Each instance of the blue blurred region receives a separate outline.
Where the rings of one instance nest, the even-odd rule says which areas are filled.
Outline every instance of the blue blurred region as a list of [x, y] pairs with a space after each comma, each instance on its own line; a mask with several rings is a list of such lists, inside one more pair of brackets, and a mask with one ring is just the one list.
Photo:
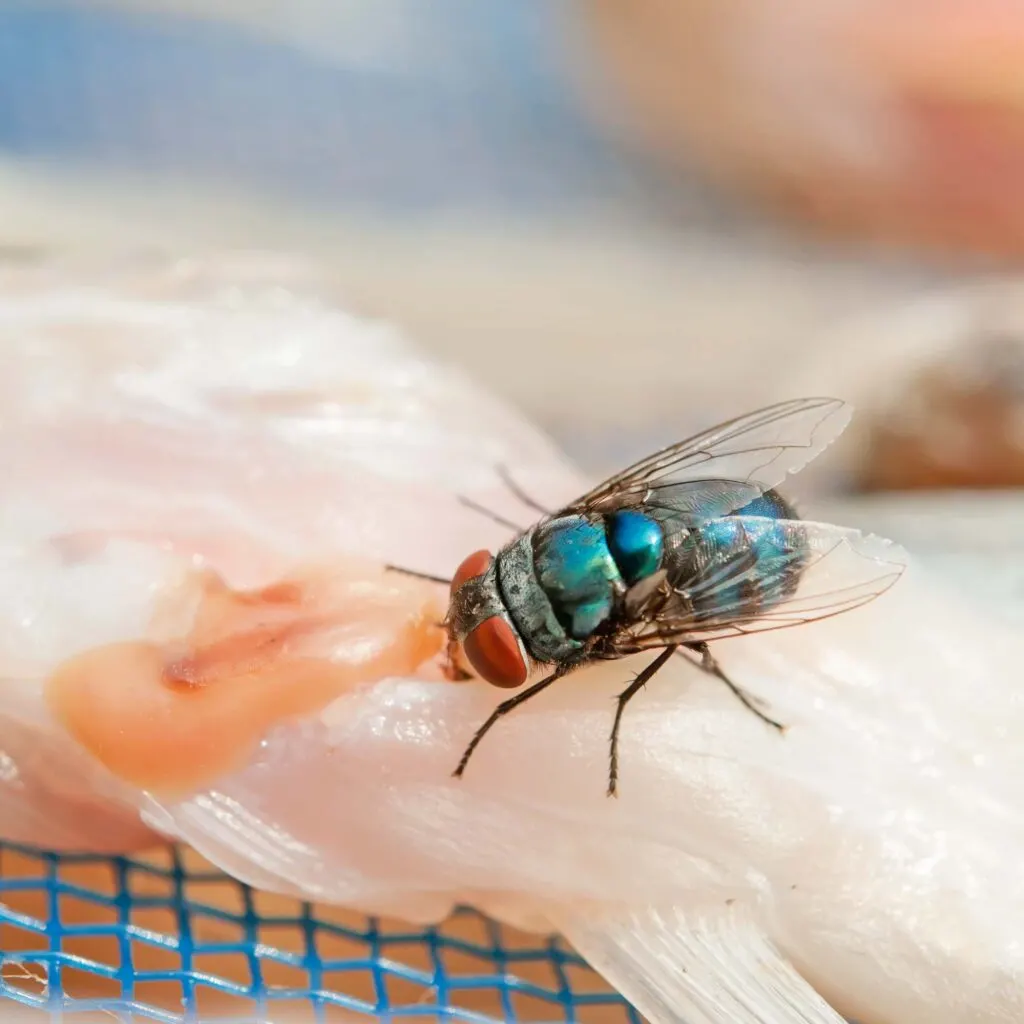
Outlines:
[[355, 204], [394, 212], [456, 207], [551, 208], [620, 192], [625, 179], [618, 158], [583, 119], [565, 77], [565, 12], [559, 0], [347, 0], [331, 17], [332, 38], [321, 54], [213, 20], [88, 10], [16, 8], [0, 11], [0, 154], [55, 160], [82, 160], [137, 171], [197, 175], [217, 181], [289, 193], [313, 202]]

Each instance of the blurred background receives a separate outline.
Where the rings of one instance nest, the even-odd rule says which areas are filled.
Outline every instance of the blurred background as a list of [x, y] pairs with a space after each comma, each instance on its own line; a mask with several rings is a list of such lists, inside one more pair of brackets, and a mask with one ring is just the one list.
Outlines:
[[[339, 299], [355, 311], [395, 322], [439, 357], [454, 360], [549, 431], [589, 472], [610, 472], [656, 446], [769, 401], [810, 393], [838, 394], [859, 411], [841, 445], [799, 477], [797, 493], [1014, 488], [1024, 480], [1024, 306], [1015, 269], [1024, 255], [1024, 14], [1014, 0], [906, 0], [896, 9], [877, 0], [785, 0], [768, 8], [752, 0], [135, 0], [0, 0], [0, 240], [13, 259], [50, 247], [190, 252], [235, 246], [285, 250], [329, 268]], [[945, 553], [993, 503], [970, 500], [958, 534], [928, 532], [926, 541]]]
[[[1024, 246], [1024, 7], [1003, 0], [605, 0], [0, 0], [0, 247], [6, 259], [35, 259], [51, 250], [162, 250], [176, 255], [235, 246], [285, 250], [327, 266], [350, 309], [397, 323], [437, 356], [457, 362], [545, 427], [588, 470], [601, 473], [708, 424], [776, 399], [819, 391], [850, 399], [861, 414], [833, 456], [807, 473], [808, 485], [842, 506], [843, 519], [909, 542], [1024, 622], [1024, 559], [1013, 558], [1024, 471], [1024, 296], [1016, 272]], [[52, 882], [60, 865], [7, 850], [7, 863], [43, 864]], [[47, 930], [46, 910], [37, 902], [18, 911]], [[576, 1020], [564, 983], [554, 1001]]]
[[[589, 468], [603, 470], [719, 416], [808, 389], [837, 389], [860, 404], [862, 382], [911, 372], [890, 344], [874, 345], [872, 316], [886, 323], [900, 303], [1024, 252], [1024, 199], [1019, 196], [1021, 131], [1011, 3], [951, 1], [891, 6], [869, 0], [789, 0], [766, 13], [754, 0], [633, 0], [291, 0], [140, 0], [46, 3], [0, 3], [0, 221], [7, 246], [278, 247], [328, 261], [350, 307], [397, 322], [439, 354], [456, 359], [543, 424]], [[830, 357], [853, 343], [864, 348], [860, 362], [837, 375]], [[847, 323], [868, 318], [863, 335], [849, 341]]]

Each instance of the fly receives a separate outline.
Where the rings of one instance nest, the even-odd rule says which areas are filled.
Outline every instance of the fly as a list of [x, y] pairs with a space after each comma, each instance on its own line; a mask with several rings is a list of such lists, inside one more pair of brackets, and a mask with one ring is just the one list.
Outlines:
[[453, 774], [461, 777], [475, 749], [498, 720], [568, 674], [588, 664], [656, 650], [657, 655], [618, 696], [609, 741], [608, 795], [617, 795], [619, 734], [625, 706], [675, 654], [692, 657], [767, 725], [781, 733], [785, 726], [768, 715], [721, 669], [709, 646], [713, 641], [818, 621], [866, 604], [892, 586], [905, 569], [901, 551], [887, 541], [838, 526], [801, 520], [775, 487], [818, 455], [848, 425], [851, 408], [836, 398], [809, 398], [783, 402], [732, 420], [650, 455], [556, 512], [543, 509], [505, 476], [512, 493], [543, 516], [497, 552], [477, 551], [463, 560], [451, 581], [428, 577], [450, 585], [450, 603], [445, 622], [452, 665], [459, 645], [478, 676], [499, 688], [520, 689], [535, 670], [547, 666], [547, 675], [500, 704], [474, 734]]

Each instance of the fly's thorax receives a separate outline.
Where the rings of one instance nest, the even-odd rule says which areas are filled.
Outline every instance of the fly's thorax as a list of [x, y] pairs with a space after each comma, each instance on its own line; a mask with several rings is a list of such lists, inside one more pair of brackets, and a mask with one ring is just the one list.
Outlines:
[[561, 626], [572, 639], [582, 643], [612, 616], [617, 600], [625, 593], [626, 585], [610, 552], [603, 518], [573, 515], [558, 518], [536, 529], [533, 545], [534, 566], [538, 582], [548, 598]]
[[495, 562], [499, 590], [505, 606], [532, 658], [541, 663], [558, 664], [577, 657], [583, 644], [569, 635], [561, 623], [550, 598], [539, 578], [535, 555], [538, 533], [547, 529], [547, 524], [536, 530], [528, 531], [498, 553]]
[[633, 587], [661, 569], [664, 552], [664, 533], [659, 523], [640, 509], [627, 509], [607, 514], [567, 515], [545, 522], [513, 543], [499, 557], [498, 577], [504, 599], [525, 640], [537, 658], [560, 661], [572, 656], [596, 635], [614, 626], [628, 608], [627, 596]]
[[648, 579], [661, 569], [666, 545], [665, 531], [656, 517], [643, 507], [633, 508], [624, 508], [603, 517], [603, 524], [608, 548], [621, 578], [628, 587], [632, 587]]

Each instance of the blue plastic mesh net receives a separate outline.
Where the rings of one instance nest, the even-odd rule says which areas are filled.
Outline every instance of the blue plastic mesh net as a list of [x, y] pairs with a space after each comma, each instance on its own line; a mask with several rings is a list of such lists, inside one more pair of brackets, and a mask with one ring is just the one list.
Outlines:
[[253, 890], [229, 879], [188, 850], [160, 850], [134, 857], [62, 856], [27, 847], [0, 844], [0, 1018], [9, 1019], [13, 1001], [48, 1012], [52, 1019], [108, 1019], [176, 1022], [207, 1020], [338, 1021], [360, 1016], [389, 1020], [428, 1018], [461, 1021], [640, 1021], [638, 1014], [557, 937], [539, 939], [502, 926], [467, 908], [437, 927], [421, 929]]

